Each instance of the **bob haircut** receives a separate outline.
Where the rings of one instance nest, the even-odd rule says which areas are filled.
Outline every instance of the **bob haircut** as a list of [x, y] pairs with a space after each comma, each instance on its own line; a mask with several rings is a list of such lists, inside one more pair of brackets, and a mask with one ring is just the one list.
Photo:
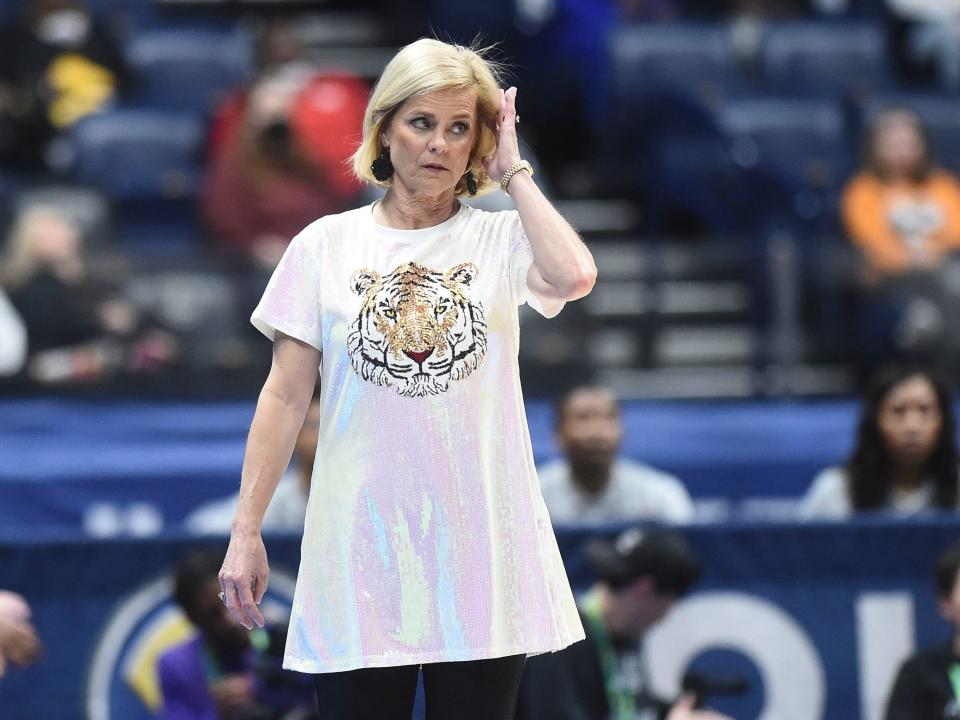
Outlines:
[[[451, 89], [475, 89], [477, 94], [476, 132], [467, 167], [477, 181], [478, 196], [495, 188], [483, 165], [482, 158], [493, 154], [497, 143], [493, 128], [500, 106], [500, 66], [488, 58], [491, 48], [467, 47], [422, 37], [401, 49], [388, 63], [372, 92], [364, 114], [362, 142], [352, 157], [354, 174], [362, 181], [381, 187], [389, 187], [390, 181], [379, 181], [373, 176], [371, 165], [381, 152], [380, 136], [400, 106], [413, 96]], [[460, 178], [454, 190], [457, 198], [468, 194], [465, 178]]]

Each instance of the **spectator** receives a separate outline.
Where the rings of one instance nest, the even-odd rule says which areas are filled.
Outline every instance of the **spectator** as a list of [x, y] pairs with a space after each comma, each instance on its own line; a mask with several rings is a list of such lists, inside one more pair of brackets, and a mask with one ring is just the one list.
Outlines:
[[956, 303], [955, 292], [949, 291], [949, 284], [941, 282], [940, 272], [950, 254], [960, 249], [960, 184], [955, 176], [937, 168], [920, 119], [907, 110], [893, 110], [880, 115], [865, 138], [863, 167], [843, 191], [842, 212], [848, 235], [863, 257], [859, 291], [861, 298], [861, 333], [870, 361], [888, 360], [899, 352], [932, 353], [942, 344], [947, 303]]
[[918, 117], [908, 110], [891, 110], [879, 116], [866, 136], [863, 167], [848, 185], [843, 194], [843, 216], [849, 235], [862, 254], [873, 281], [915, 270], [927, 270], [938, 266], [946, 254], [960, 248], [960, 184], [953, 175], [936, 167], [925, 131]]
[[960, 584], [957, 579], [960, 568], [960, 544], [956, 544], [944, 551], [937, 560], [934, 576], [936, 594], [940, 614], [952, 627], [953, 636], [951, 642], [924, 649], [905, 661], [898, 672], [886, 709], [885, 720], [907, 720], [951, 718], [960, 717], [960, 702], [958, 698], [957, 687], [960, 680], [957, 676], [957, 668], [960, 661]]
[[875, 378], [865, 398], [861, 412], [856, 446], [846, 466], [828, 468], [819, 474], [801, 503], [800, 512], [804, 519], [845, 519], [858, 512], [883, 511], [898, 516], [911, 516], [930, 510], [956, 510], [958, 500], [958, 458], [955, 437], [955, 424], [951, 395], [943, 383], [928, 371], [907, 366], [885, 368]]
[[3, 52], [0, 56], [0, 162], [27, 169], [41, 169], [47, 160], [47, 152], [50, 141], [81, 118], [106, 106], [129, 81], [128, 69], [118, 45], [104, 26], [74, 0], [29, 0], [21, 16], [0, 30]]
[[655, 520], [678, 523], [688, 522], [693, 518], [694, 506], [688, 492], [677, 478], [642, 464], [617, 456], [623, 436], [620, 408], [614, 393], [601, 387], [581, 386], [566, 394], [558, 404], [555, 417], [555, 437], [565, 456], [538, 469], [542, 492], [553, 523], [589, 522], [602, 523], [629, 520]]
[[149, 326], [130, 303], [104, 285], [89, 277], [86, 260], [83, 254], [81, 233], [74, 223], [53, 207], [35, 205], [27, 207], [16, 219], [9, 239], [0, 277], [27, 329], [29, 346], [28, 373], [31, 379], [41, 383], [77, 379], [99, 379], [119, 370], [140, 371], [161, 367], [173, 360], [177, 347], [176, 340], [170, 333]]
[[[265, 513], [262, 525], [263, 532], [301, 532], [303, 528], [319, 434], [321, 406], [319, 396], [315, 396], [308, 410], [294, 448], [294, 461], [279, 483], [276, 491]], [[184, 521], [186, 528], [195, 534], [229, 534], [237, 504], [238, 492], [227, 498], [216, 500], [193, 511]]]
[[666, 718], [670, 720], [708, 720], [720, 718], [716, 713], [693, 710], [696, 698], [684, 697], [673, 705], [652, 696], [640, 657], [641, 641], [647, 630], [661, 620], [676, 601], [688, 592], [700, 577], [699, 561], [682, 538], [668, 531], [628, 529], [612, 543], [596, 540], [587, 546], [588, 559], [600, 579], [577, 603], [586, 634], [585, 639], [561, 651], [528, 658], [521, 681], [516, 720], [606, 720], [610, 718]]
[[263, 629], [247, 631], [232, 619], [218, 597], [220, 558], [215, 554], [196, 552], [185, 557], [176, 570], [174, 598], [198, 633], [194, 638], [165, 652], [158, 660], [158, 674], [162, 700], [161, 719], [166, 720], [232, 720], [283, 717], [282, 712], [299, 706], [307, 710], [313, 707], [312, 683], [298, 684], [296, 675], [284, 673], [290, 679], [283, 683], [266, 684], [259, 669], [266, 667], [276, 677], [275, 667], [265, 655], [272, 642]]
[[241, 128], [214, 163], [205, 193], [203, 209], [215, 244], [234, 257], [261, 269], [272, 270], [285, 250], [290, 238], [311, 222], [324, 215], [344, 210], [352, 199], [338, 182], [330, 182], [329, 169], [316, 164], [301, 146], [302, 138], [292, 130], [290, 114], [302, 84], [299, 79], [281, 75], [261, 80], [252, 90]]
[[8, 591], [0, 591], [0, 678], [5, 674], [8, 661], [24, 668], [38, 659], [42, 652], [42, 646], [36, 631], [30, 621], [31, 617], [30, 607], [22, 596]]
[[252, 87], [260, 80], [268, 77], [282, 75], [296, 82], [303, 83], [317, 71], [306, 61], [305, 48], [293, 21], [277, 19], [266, 23], [257, 32], [254, 53], [255, 72], [252, 82], [234, 90], [219, 105], [212, 115], [208, 137], [208, 156], [211, 163], [216, 163], [225, 148], [229, 147], [242, 126]]

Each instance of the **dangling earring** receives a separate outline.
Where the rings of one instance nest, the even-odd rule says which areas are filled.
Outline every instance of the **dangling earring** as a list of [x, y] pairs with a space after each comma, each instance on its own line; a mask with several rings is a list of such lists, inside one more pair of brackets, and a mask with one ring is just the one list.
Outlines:
[[476, 180], [471, 170], [468, 170], [465, 176], [466, 184], [469, 194], [472, 196], [476, 195], [478, 188]]
[[371, 170], [375, 178], [380, 182], [384, 182], [390, 178], [394, 172], [394, 167], [391, 160], [388, 148], [384, 147], [381, 151], [380, 155], [374, 160], [371, 166]]

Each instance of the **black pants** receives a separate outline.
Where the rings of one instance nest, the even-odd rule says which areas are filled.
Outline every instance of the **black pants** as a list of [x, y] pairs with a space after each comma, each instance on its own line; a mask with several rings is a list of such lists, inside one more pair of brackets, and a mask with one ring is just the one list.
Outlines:
[[[514, 712], [525, 655], [471, 661], [422, 664], [426, 720], [512, 720]], [[321, 720], [411, 720], [420, 665], [373, 668], [314, 675]]]

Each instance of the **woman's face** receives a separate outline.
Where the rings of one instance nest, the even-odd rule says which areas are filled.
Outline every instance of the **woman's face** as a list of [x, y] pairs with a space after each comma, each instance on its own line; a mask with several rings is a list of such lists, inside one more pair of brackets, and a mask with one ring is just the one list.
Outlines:
[[879, 406], [878, 426], [885, 445], [889, 453], [898, 464], [910, 466], [920, 465], [927, 460], [939, 439], [942, 426], [942, 417], [935, 389], [927, 378], [917, 375], [895, 384]]
[[924, 151], [924, 143], [915, 121], [910, 115], [890, 115], [879, 125], [874, 142], [874, 150], [877, 161], [882, 169], [887, 173], [896, 176], [908, 175], [915, 171], [923, 159]]
[[466, 171], [477, 129], [476, 90], [452, 89], [432, 92], [410, 98], [399, 107], [381, 138], [381, 143], [388, 148], [395, 171], [393, 182], [400, 182], [412, 191], [429, 196], [436, 196], [452, 190]]
[[33, 223], [28, 231], [30, 247], [34, 258], [43, 263], [50, 264], [72, 261], [77, 257], [80, 249], [80, 236], [77, 230], [69, 223], [63, 219], [52, 214], [44, 214], [34, 219]]

